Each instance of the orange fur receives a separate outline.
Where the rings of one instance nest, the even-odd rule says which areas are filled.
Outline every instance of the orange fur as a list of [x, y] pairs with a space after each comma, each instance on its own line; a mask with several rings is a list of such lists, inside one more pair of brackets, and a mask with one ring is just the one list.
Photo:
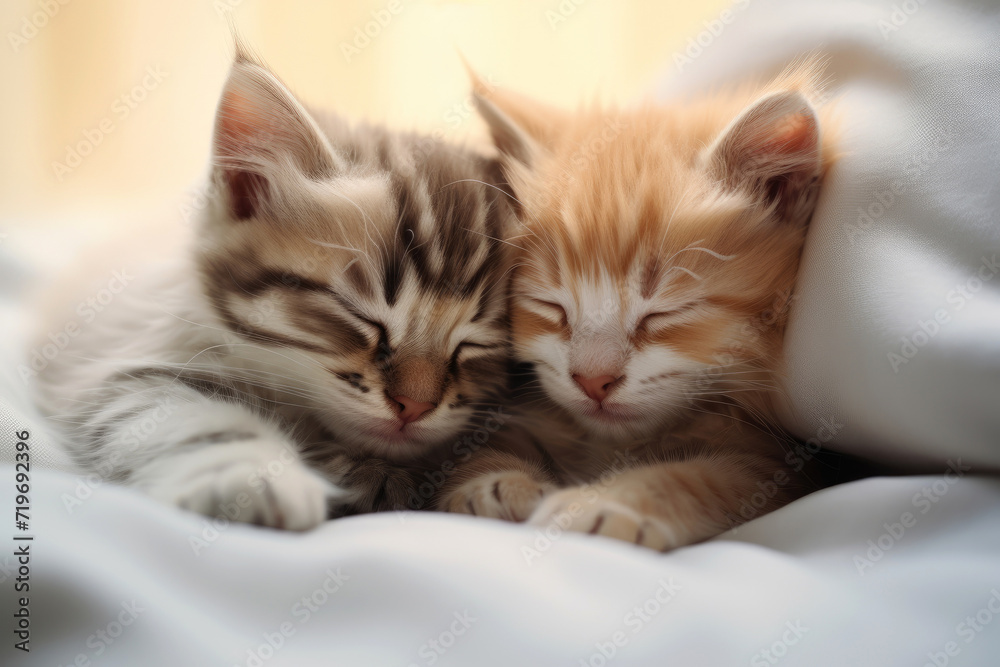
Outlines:
[[[523, 226], [511, 297], [514, 345], [518, 360], [533, 363], [550, 406], [550, 425], [573, 423], [584, 432], [570, 445], [540, 431], [558, 462], [583, 458], [572, 447], [634, 452], [646, 461], [613, 480], [599, 501], [573, 520], [570, 529], [601, 533], [663, 549], [705, 539], [748, 517], [741, 511], [763, 484], [784, 480], [754, 513], [771, 510], [806, 491], [809, 482], [784, 462], [786, 441], [773, 415], [774, 381], [781, 368], [781, 345], [802, 246], [822, 178], [835, 158], [831, 111], [819, 105], [821, 62], [810, 60], [795, 64], [770, 83], [715, 95], [681, 106], [642, 105], [633, 109], [583, 109], [571, 115], [474, 81], [475, 90], [523, 212]], [[585, 487], [571, 487], [545, 497], [532, 521], [551, 521], [585, 496]], [[612, 378], [604, 400], [580, 390], [578, 378]], [[600, 469], [577, 466], [570, 477], [584, 482], [600, 476]], [[482, 493], [475, 479], [464, 482], [465, 493]], [[538, 484], [550, 484], [551, 477], [537, 475]]]

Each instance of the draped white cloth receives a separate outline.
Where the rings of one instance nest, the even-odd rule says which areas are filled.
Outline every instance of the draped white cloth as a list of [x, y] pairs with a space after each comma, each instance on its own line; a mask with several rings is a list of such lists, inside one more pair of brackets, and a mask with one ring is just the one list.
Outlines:
[[992, 0], [833, 2], [826, 0], [737, 1], [728, 24], [708, 25], [698, 41], [679, 53], [661, 92], [665, 99], [752, 76], [773, 74], [797, 56], [812, 51], [829, 56], [830, 89], [840, 113], [843, 155], [827, 181], [808, 237], [786, 340], [790, 405], [785, 419], [801, 438], [827, 440], [831, 434], [823, 422], [840, 424], [827, 446], [896, 463], [940, 470], [948, 457], [960, 454], [981, 469], [1000, 470], [1000, 204], [1000, 113], [995, 102], [1000, 96], [1000, 7]]

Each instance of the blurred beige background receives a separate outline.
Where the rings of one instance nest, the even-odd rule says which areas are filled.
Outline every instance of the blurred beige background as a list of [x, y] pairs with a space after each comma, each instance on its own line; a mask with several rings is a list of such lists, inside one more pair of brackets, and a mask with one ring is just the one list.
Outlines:
[[3, 0], [0, 16], [4, 37], [0, 60], [4, 99], [0, 113], [0, 234], [57, 229], [69, 221], [93, 235], [128, 224], [151, 211], [177, 211], [192, 195], [206, 169], [215, 104], [231, 58], [230, 21], [304, 102], [399, 127], [435, 131], [457, 140], [473, 138], [483, 131], [468, 105], [467, 79], [457, 53], [462, 52], [485, 77], [555, 103], [572, 106], [584, 98], [626, 102], [641, 97], [672, 64], [672, 55], [730, 3], [726, 0], [465, 0], [377, 0], [323, 2], [303, 0], [177, 0], [166, 2], [125, 0]]

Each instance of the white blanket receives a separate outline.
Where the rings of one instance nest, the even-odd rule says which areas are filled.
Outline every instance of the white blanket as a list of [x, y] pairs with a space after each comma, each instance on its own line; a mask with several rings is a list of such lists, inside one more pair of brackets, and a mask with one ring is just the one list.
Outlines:
[[802, 439], [814, 438], [834, 448], [903, 465], [939, 470], [949, 456], [960, 455], [980, 469], [1000, 470], [1000, 240], [1000, 77], [1000, 5], [993, 0], [886, 0], [859, 2], [816, 0], [737, 1], [726, 22], [721, 17], [678, 54], [661, 94], [667, 98], [781, 70], [792, 59], [812, 50], [829, 57], [829, 87], [840, 113], [843, 154], [828, 179], [808, 236], [786, 339], [788, 365], [786, 424]]
[[[709, 543], [662, 555], [613, 541], [572, 534], [541, 534], [529, 527], [455, 515], [406, 513], [371, 515], [330, 522], [311, 534], [295, 535], [240, 525], [218, 526], [115, 487], [89, 488], [70, 475], [37, 472], [33, 481], [30, 573], [31, 653], [4, 665], [69, 665], [82, 658], [95, 665], [150, 666], [387, 666], [591, 665], [792, 666], [997, 665], [1000, 640], [1000, 481], [938, 477], [876, 478], [819, 492]], [[11, 517], [11, 468], [0, 468], [4, 499], [1, 516]], [[1, 556], [4, 597], [10, 599], [14, 560]], [[6, 633], [1, 655], [14, 656], [12, 635]]]

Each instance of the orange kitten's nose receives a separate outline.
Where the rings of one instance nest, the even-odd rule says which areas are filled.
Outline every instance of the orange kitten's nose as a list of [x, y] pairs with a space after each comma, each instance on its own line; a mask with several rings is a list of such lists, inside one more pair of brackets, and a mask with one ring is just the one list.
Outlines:
[[423, 402], [417, 401], [406, 396], [399, 395], [391, 398], [397, 404], [398, 418], [405, 424], [418, 420], [425, 414], [434, 408], [437, 404], [430, 402]]
[[607, 397], [618, 378], [610, 375], [594, 377], [585, 377], [573, 374], [573, 378], [588, 397], [596, 401], [601, 402]]

